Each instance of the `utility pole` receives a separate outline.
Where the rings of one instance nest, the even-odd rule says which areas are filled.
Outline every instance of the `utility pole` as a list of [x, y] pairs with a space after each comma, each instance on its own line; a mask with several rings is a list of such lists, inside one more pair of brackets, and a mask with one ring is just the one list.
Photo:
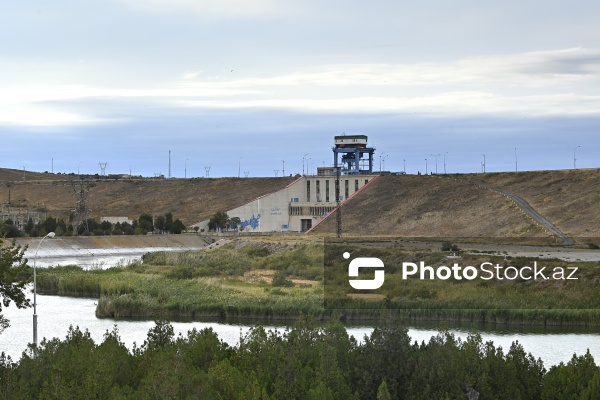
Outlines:
[[486, 158], [485, 154], [482, 154], [483, 158], [483, 165], [482, 163], [483, 173], [487, 172], [486, 171]]
[[282, 160], [282, 177], [285, 177], [285, 160]]
[[444, 154], [444, 173], [446, 176], [446, 155], [449, 153], [447, 152], [445, 153]]
[[428, 175], [428, 159], [425, 159], [426, 165], [426, 170], [425, 175]]
[[407, 160], [403, 159], [403, 164], [404, 168], [403, 170], [406, 175], [406, 161]]
[[306, 174], [305, 173], [305, 167], [304, 169], [305, 163], [305, 157], [309, 154], [305, 154], [303, 157], [302, 162], [302, 166], [303, 170], [302, 171], [302, 175]]
[[437, 176], [438, 173], [437, 164], [438, 166], [437, 159], [438, 161], [437, 157], [441, 155], [439, 154], [432, 154], [430, 155], [435, 157], [435, 172]]
[[573, 155], [573, 161], [574, 169], [577, 169], [576, 164], [576, 149], [581, 147], [582, 146], [577, 146], [574, 148]]

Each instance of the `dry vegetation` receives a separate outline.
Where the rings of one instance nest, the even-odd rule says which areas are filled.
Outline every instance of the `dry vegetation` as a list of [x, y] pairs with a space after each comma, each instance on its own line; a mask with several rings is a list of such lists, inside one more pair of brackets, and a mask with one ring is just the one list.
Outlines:
[[[343, 208], [343, 220], [344, 232], [353, 232], [359, 235], [393, 235], [413, 237], [544, 237], [548, 235], [505, 196], [472, 184], [479, 181], [507, 190], [523, 198], [561, 230], [572, 237], [600, 237], [600, 189], [600, 169], [541, 171], [516, 173], [498, 173], [438, 176], [384, 176], [374, 182]], [[108, 216], [127, 216], [134, 219], [144, 212], [159, 214], [171, 212], [187, 225], [198, 222], [221, 210], [229, 210], [263, 195], [281, 189], [296, 178], [280, 178], [163, 179], [107, 180], [96, 180], [88, 198], [93, 217]], [[26, 182], [22, 181], [23, 171], [0, 169], [0, 202], [7, 202], [10, 190], [12, 203], [32, 208], [45, 207], [54, 215], [66, 217], [74, 205], [75, 198], [68, 176], [26, 172]], [[314, 231], [318, 234], [333, 234], [335, 230], [335, 218], [330, 218]]]
[[[284, 187], [295, 179], [290, 177], [284, 178], [267, 178], [171, 179], [96, 180], [92, 181], [95, 186], [89, 191], [88, 206], [92, 210], [91, 216], [98, 219], [102, 216], [125, 216], [136, 219], [141, 213], [164, 214], [170, 211], [187, 225], [195, 223], [208, 218], [218, 211], [228, 210], [244, 204], [258, 197]], [[22, 181], [22, 171], [8, 170], [0, 170], [0, 178], [4, 181], [0, 189], [0, 202], [8, 202], [9, 190], [12, 203], [18, 206], [29, 207], [33, 210], [40, 207], [44, 207], [55, 216], [66, 218], [74, 207], [75, 197], [69, 176], [46, 174], [27, 175], [27, 181]], [[5, 181], [6, 177], [17, 180]]]
[[[504, 237], [508, 236], [521, 237], [545, 236], [544, 232], [529, 219], [524, 216], [514, 204], [503, 196], [488, 190], [478, 188], [464, 181], [434, 176], [383, 176], [358, 195], [354, 200], [343, 207], [343, 232], [361, 235], [392, 235], [414, 237], [468, 237], [481, 236]], [[334, 233], [336, 218], [332, 216], [315, 230], [320, 233]]]
[[562, 170], [515, 173], [502, 173], [470, 175], [464, 177], [468, 179], [477, 179], [493, 185], [497, 187], [501, 187], [525, 199], [540, 213], [550, 220], [560, 229], [567, 234], [574, 237], [600, 237], [600, 169], [582, 169], [580, 170]]

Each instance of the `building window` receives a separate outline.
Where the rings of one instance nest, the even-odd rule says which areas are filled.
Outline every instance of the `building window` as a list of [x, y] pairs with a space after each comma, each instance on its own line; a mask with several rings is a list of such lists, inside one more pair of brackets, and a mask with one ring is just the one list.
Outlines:
[[310, 182], [311, 181], [307, 180], [307, 202], [310, 202], [311, 200], [311, 187]]
[[345, 198], [346, 200], [349, 196], [349, 180], [345, 180]]
[[357, 192], [359, 189], [359, 182], [357, 178], [355, 181], [355, 190], [353, 191]]
[[321, 202], [320, 182], [318, 179], [316, 182], [316, 194], [317, 202]]
[[329, 194], [330, 188], [330, 182], [331, 181], [327, 180], [325, 182], [326, 190], [325, 188], [326, 202], [329, 202], [330, 200], [330, 192]]

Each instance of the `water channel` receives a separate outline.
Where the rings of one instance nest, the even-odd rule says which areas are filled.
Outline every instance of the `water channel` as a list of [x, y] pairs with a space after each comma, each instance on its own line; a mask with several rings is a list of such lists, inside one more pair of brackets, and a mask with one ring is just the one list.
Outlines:
[[[38, 338], [59, 338], [64, 339], [70, 326], [78, 326], [83, 330], [87, 329], [96, 343], [100, 343], [105, 332], [117, 325], [122, 341], [131, 349], [135, 342], [138, 346], [143, 343], [150, 328], [154, 325], [153, 321], [142, 321], [101, 319], [95, 318], [96, 299], [88, 299], [38, 295]], [[568, 362], [574, 354], [582, 355], [589, 349], [597, 363], [600, 363], [600, 327], [592, 328], [520, 327], [492, 325], [476, 327], [485, 341], [493, 341], [496, 346], [501, 346], [506, 353], [513, 341], [518, 340], [528, 352], [542, 359], [547, 368], [562, 362]], [[20, 359], [22, 353], [32, 340], [32, 309], [18, 309], [13, 306], [3, 308], [4, 317], [10, 320], [11, 326], [0, 334], [0, 352], [4, 352], [15, 360]], [[234, 322], [206, 321], [204, 322], [172, 322], [176, 334], [185, 334], [193, 328], [200, 329], [211, 327], [223, 341], [233, 346], [239, 343], [240, 336], [246, 334], [258, 321], [240, 321]], [[87, 257], [42, 259], [38, 260], [38, 267], [73, 264], [80, 265], [85, 269], [96, 268], [104, 268], [141, 258], [141, 253], [135, 254]], [[434, 323], [412, 323], [408, 326], [410, 335], [413, 341], [427, 341], [439, 331], [439, 325]], [[371, 325], [347, 325], [347, 332], [360, 341], [375, 328]], [[464, 339], [473, 327], [467, 325], [445, 324], [444, 328]], [[294, 322], [277, 321], [264, 324], [265, 328], [283, 330]]]

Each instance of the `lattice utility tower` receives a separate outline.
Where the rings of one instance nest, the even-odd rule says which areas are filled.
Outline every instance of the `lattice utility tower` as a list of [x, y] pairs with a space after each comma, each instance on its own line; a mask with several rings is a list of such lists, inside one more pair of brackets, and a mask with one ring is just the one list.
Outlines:
[[106, 168], [108, 164], [107, 162], [103, 163], [99, 162], [99, 166], [101, 170], [101, 176], [106, 176]]
[[88, 194], [90, 190], [94, 185], [92, 182], [80, 178], [78, 181], [72, 180], [71, 183], [76, 199], [75, 209], [73, 210], [73, 224], [74, 234], [78, 235], [80, 230], [83, 228], [82, 233], [89, 232], [89, 228], [88, 221], [90, 209], [88, 208], [87, 203]]
[[210, 166], [205, 166], [204, 169], [205, 167], [206, 176], [205, 174], [206, 178], [209, 178], [210, 174], [211, 167]]

